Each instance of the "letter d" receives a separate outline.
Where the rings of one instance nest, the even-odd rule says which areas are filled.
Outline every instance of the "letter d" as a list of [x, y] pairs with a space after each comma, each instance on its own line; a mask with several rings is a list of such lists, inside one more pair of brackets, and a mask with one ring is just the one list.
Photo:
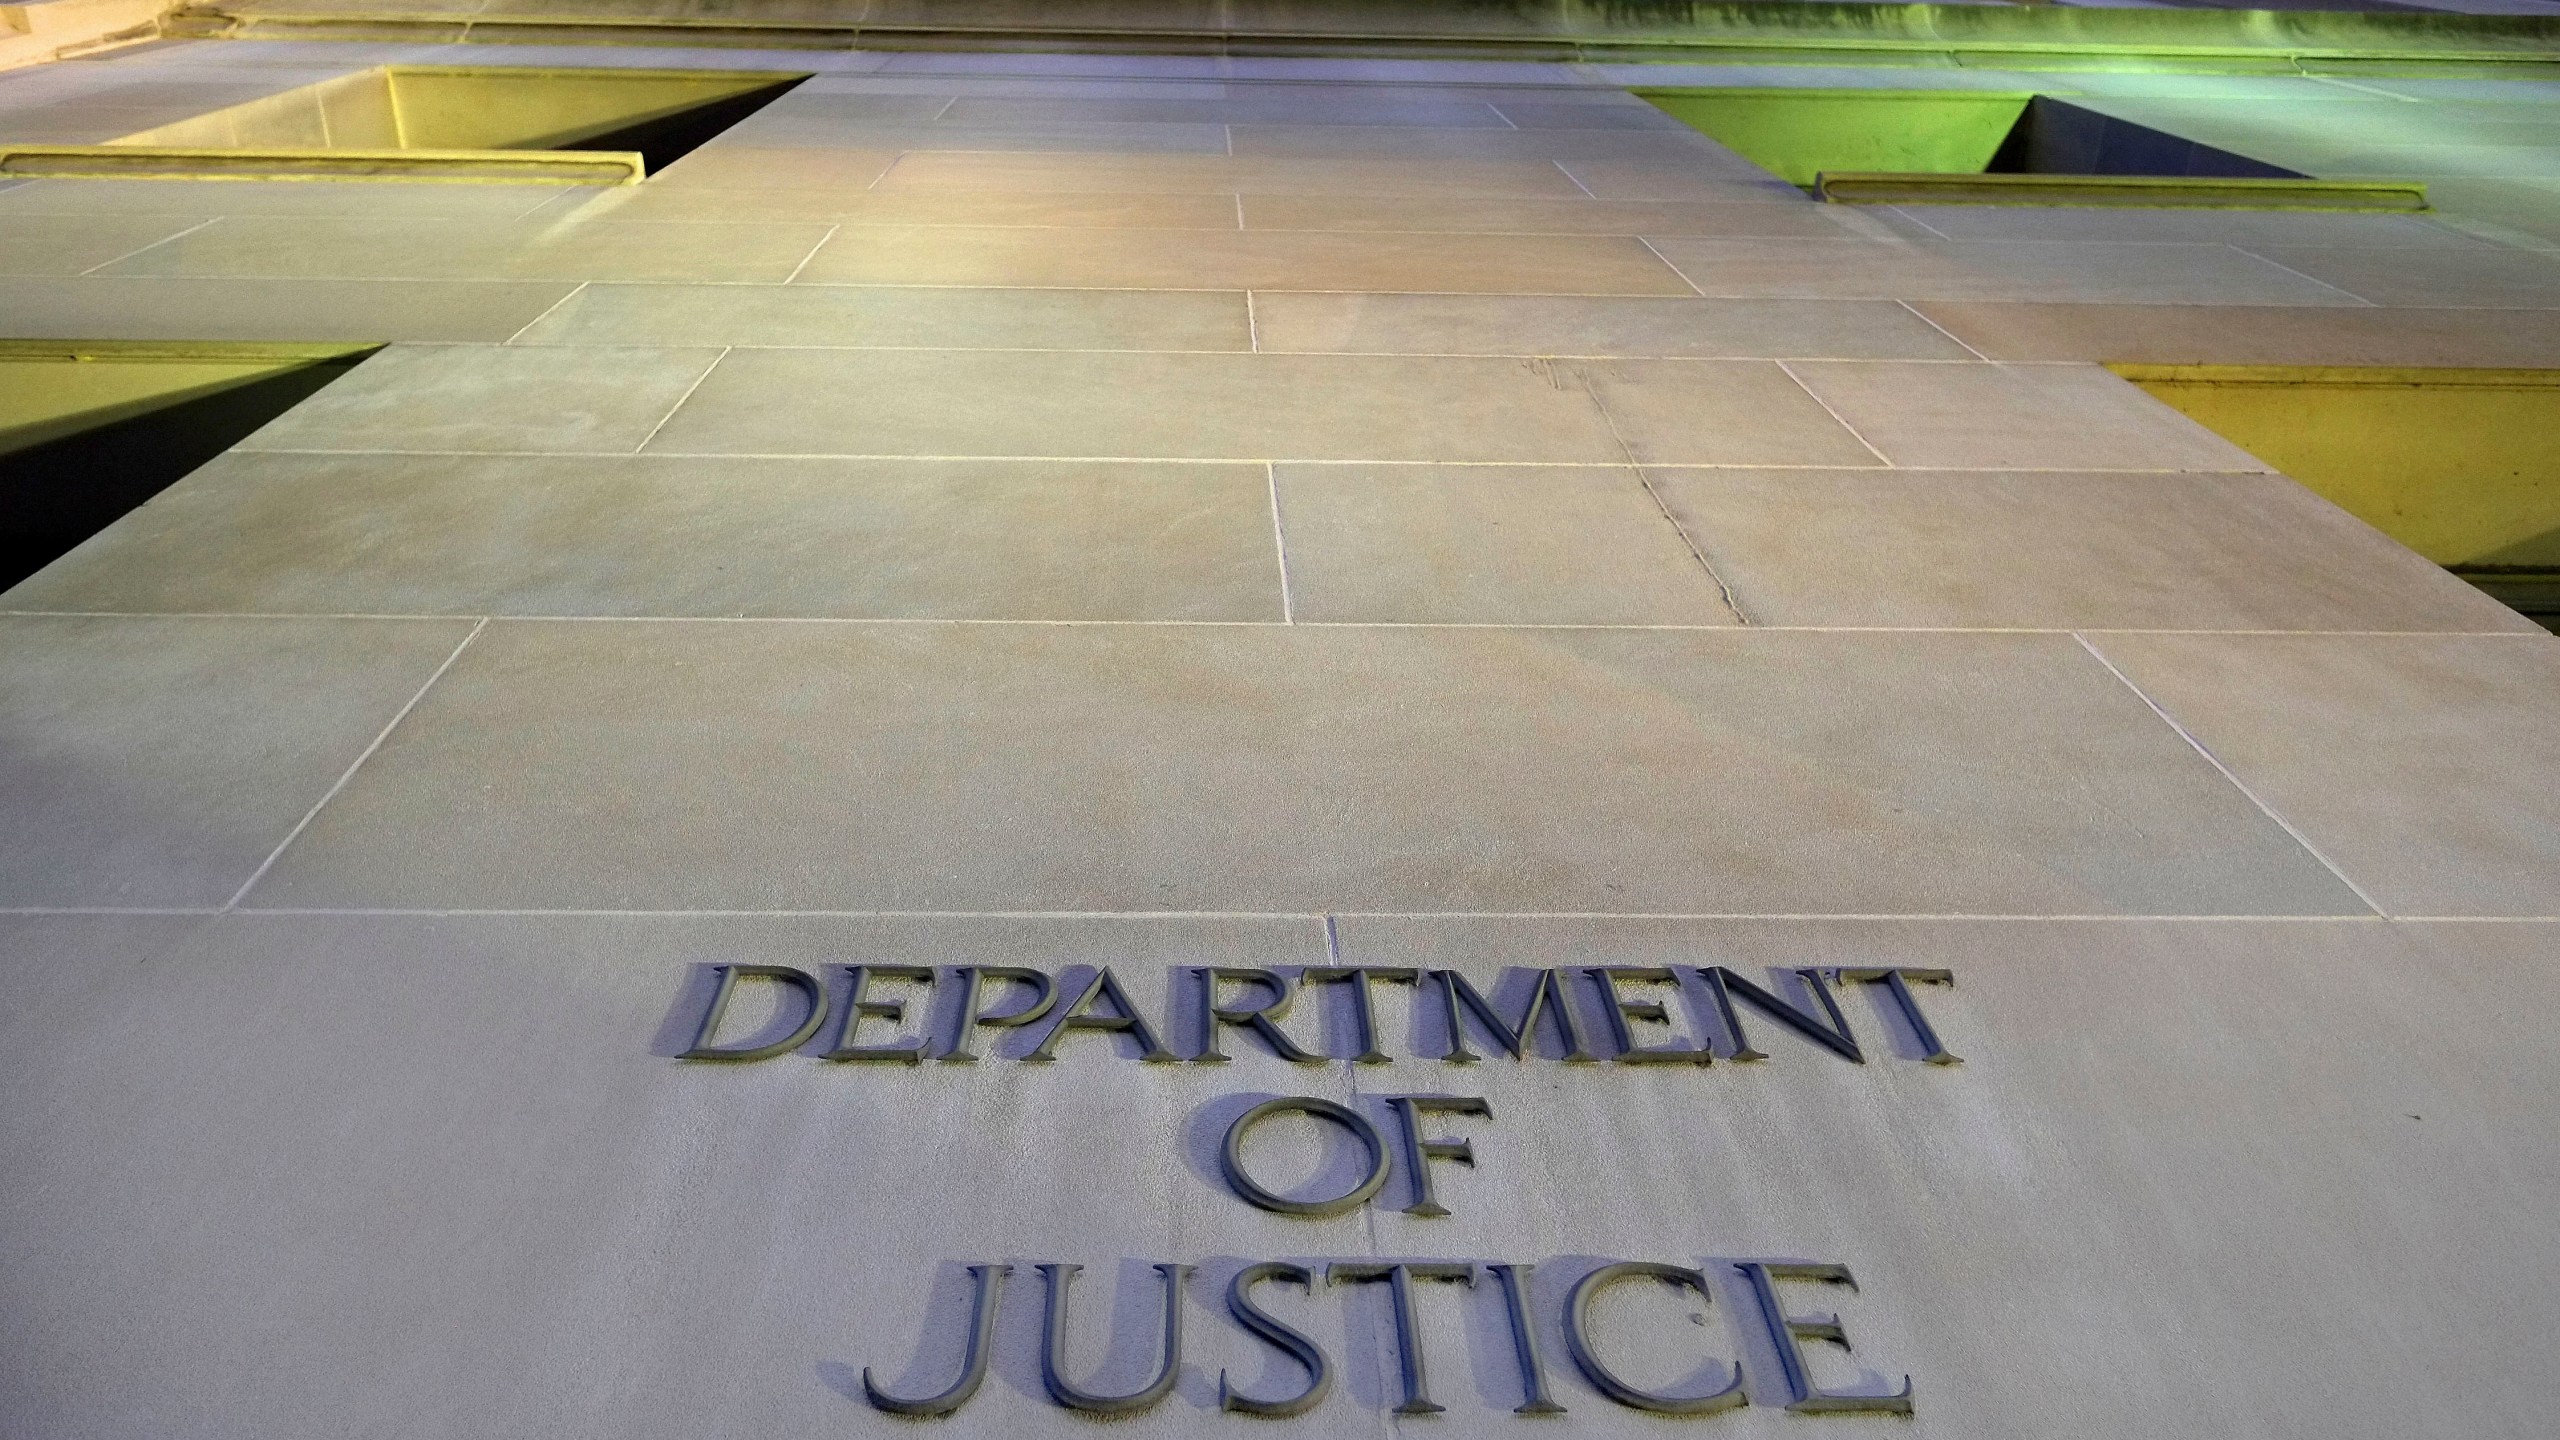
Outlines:
[[[767, 1059], [796, 1049], [811, 1040], [824, 1022], [829, 1007], [825, 989], [814, 976], [792, 967], [750, 964], [722, 964], [711, 967], [719, 977], [694, 1030], [690, 1047], [679, 1054], [678, 1059], [740, 1062]], [[775, 982], [799, 993], [802, 1014], [796, 1023], [789, 1021], [789, 1005], [763, 1033], [723, 1046], [712, 1043], [737, 984], [741, 978], [757, 978]]]

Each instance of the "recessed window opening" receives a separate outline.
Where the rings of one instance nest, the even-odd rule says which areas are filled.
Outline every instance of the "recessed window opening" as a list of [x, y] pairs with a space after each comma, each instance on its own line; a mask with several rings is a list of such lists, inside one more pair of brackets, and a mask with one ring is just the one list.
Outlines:
[[2152, 394], [2546, 628], [2560, 629], [2560, 444], [2560, 370], [2122, 365], [2111, 367]]
[[130, 342], [0, 341], [0, 590], [17, 584], [339, 376], [377, 346]]
[[733, 126], [808, 77], [805, 73], [390, 66], [309, 85], [91, 146], [0, 145], [0, 174], [62, 177], [553, 181], [576, 184], [635, 183]]
[[2411, 210], [2427, 209], [2423, 184], [2392, 180], [2324, 180], [2045, 95], [1988, 92], [1779, 89], [1660, 89], [1634, 92], [1681, 121], [1821, 199], [1849, 203], [1986, 203]]

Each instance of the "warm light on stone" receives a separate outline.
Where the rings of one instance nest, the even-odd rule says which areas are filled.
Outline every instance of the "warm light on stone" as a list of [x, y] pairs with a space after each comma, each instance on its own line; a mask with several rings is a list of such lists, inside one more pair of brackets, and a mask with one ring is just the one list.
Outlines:
[[2361, 12], [2106, 6], [1095, 0], [914, 5], [198, 0], [160, 16], [0, 6], [0, 67], [0, 108], [0, 1437], [699, 1437], [1732, 1436], [1752, 1440], [2540, 1436], [2552, 1427], [2560, 1304], [2560, 668], [2553, 396], [2560, 396], [2560, 6], [2435, 0]]

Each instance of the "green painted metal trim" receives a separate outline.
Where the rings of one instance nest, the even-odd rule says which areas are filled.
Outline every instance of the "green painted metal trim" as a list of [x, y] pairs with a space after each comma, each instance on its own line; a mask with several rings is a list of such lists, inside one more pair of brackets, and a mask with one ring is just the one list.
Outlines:
[[287, 181], [303, 180], [628, 185], [645, 179], [645, 163], [640, 153], [617, 151], [457, 150], [165, 147], [130, 145], [0, 145], [0, 175], [34, 178], [101, 178]]
[[2332, 210], [2414, 212], [2429, 210], [2424, 182], [2305, 179], [1900, 172], [1823, 172], [1815, 178], [1814, 195], [1827, 202], [1859, 204], [1948, 204], [2182, 208]]

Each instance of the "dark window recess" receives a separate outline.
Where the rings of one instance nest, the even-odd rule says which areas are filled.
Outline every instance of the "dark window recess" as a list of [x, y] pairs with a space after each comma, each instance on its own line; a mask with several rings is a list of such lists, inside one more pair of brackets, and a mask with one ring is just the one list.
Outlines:
[[801, 83], [802, 77], [793, 77], [762, 88], [648, 120], [620, 129], [583, 137], [562, 149], [610, 151], [637, 151], [643, 155], [647, 172], [653, 175], [750, 116]]
[[790, 73], [394, 65], [342, 76], [91, 145], [0, 145], [0, 174], [54, 177], [368, 179], [420, 176], [446, 180], [610, 184], [638, 182], [743, 121], [808, 77]]
[[2560, 635], [2560, 566], [2456, 565], [2448, 568], [2455, 574], [2491, 598]]
[[2126, 364], [2111, 369], [2509, 608], [2546, 627], [2560, 631], [2560, 445], [2560, 370], [2411, 367], [2170, 366]]
[[101, 422], [63, 433], [60, 425], [33, 427], [42, 438], [12, 446], [9, 431], [0, 430], [0, 589], [11, 587], [43, 568], [347, 371], [370, 350], [335, 357], [274, 365], [230, 383], [192, 386], [160, 403], [144, 402], [115, 405]]
[[2162, 177], [2303, 179], [2303, 174], [2044, 96], [2032, 97], [1985, 169], [1986, 173]]

